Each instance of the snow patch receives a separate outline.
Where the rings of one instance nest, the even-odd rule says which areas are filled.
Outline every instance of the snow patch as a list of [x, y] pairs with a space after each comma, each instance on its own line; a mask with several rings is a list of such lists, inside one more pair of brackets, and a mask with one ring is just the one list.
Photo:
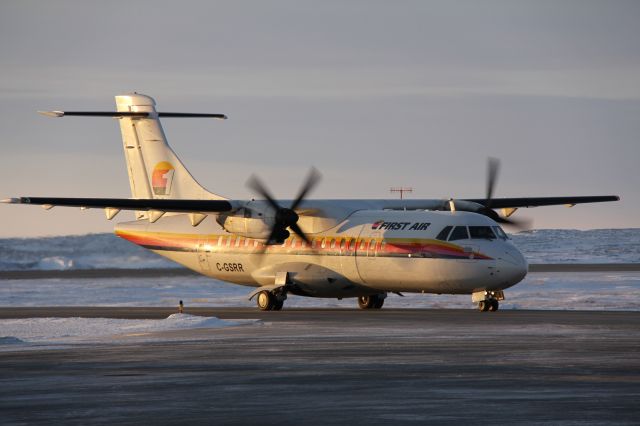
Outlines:
[[13, 336], [3, 336], [5, 337], [0, 337], [0, 346], [5, 345], [12, 345], [24, 343], [24, 341]]
[[74, 265], [74, 261], [60, 256], [54, 256], [52, 257], [46, 257], [41, 260], [36, 264], [34, 269], [41, 270], [66, 270], [73, 269]]
[[96, 318], [32, 318], [0, 320], [0, 329], [11, 336], [0, 338], [0, 344], [29, 343], [74, 343], [91, 341], [110, 340], [132, 336], [148, 336], [154, 333], [182, 330], [197, 329], [213, 329], [253, 324], [259, 324], [260, 320], [223, 320], [216, 317], [204, 317], [185, 314], [174, 314], [162, 320], [139, 320]]

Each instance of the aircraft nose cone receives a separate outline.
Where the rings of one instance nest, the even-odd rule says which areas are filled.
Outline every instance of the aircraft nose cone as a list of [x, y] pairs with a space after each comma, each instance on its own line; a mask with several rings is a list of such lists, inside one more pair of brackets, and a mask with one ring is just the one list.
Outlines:
[[507, 282], [509, 285], [513, 285], [521, 281], [526, 275], [528, 271], [528, 263], [522, 254], [517, 251], [512, 251], [508, 253], [498, 261], [499, 275], [502, 280]]

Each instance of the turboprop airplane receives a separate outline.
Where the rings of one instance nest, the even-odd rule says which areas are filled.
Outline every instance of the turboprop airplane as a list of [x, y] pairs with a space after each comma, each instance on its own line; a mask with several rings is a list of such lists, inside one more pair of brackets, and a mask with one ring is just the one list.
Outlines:
[[115, 232], [119, 237], [153, 251], [206, 276], [255, 288], [250, 294], [261, 310], [281, 310], [288, 294], [329, 298], [356, 298], [361, 309], [380, 309], [389, 293], [470, 294], [480, 311], [497, 311], [506, 289], [520, 282], [527, 273], [528, 263], [499, 224], [519, 224], [509, 217], [519, 208], [541, 206], [616, 201], [620, 198], [613, 195], [528, 198], [492, 198], [499, 166], [497, 160], [490, 160], [486, 196], [482, 199], [393, 199], [311, 200], [306, 197], [319, 182], [320, 175], [313, 168], [294, 200], [276, 200], [257, 177], [251, 177], [248, 184], [262, 199], [232, 200], [207, 191], [193, 178], [168, 144], [160, 123], [160, 117], [207, 117], [226, 119], [226, 115], [157, 112], [153, 98], [140, 94], [116, 95], [116, 111], [42, 111], [47, 116], [91, 116], [114, 117], [119, 120], [132, 195], [131, 199], [91, 198], [25, 197], [5, 199], [3, 203], [40, 205], [48, 209], [57, 206], [103, 209], [110, 221], [122, 210], [135, 210], [135, 220], [116, 224]]

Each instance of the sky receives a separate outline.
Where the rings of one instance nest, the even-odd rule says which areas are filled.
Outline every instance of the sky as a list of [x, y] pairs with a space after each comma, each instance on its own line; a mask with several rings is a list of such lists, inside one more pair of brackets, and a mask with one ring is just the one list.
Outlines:
[[[130, 197], [118, 123], [111, 118], [45, 118], [36, 110], [113, 110], [115, 95], [135, 91], [154, 97], [161, 111], [226, 113], [230, 120], [165, 119], [162, 123], [170, 144], [200, 183], [212, 191], [239, 200], [253, 197], [245, 182], [253, 172], [262, 178], [278, 198], [292, 198], [311, 165], [321, 170], [324, 178], [312, 198], [393, 198], [391, 186], [412, 186], [411, 198], [483, 198], [487, 157], [499, 157], [502, 166], [495, 197], [618, 194], [622, 202], [519, 210], [516, 217], [532, 218], [534, 228], [616, 228], [640, 226], [640, 24], [640, 1], [537, 0], [473, 1], [171, 1], [114, 0], [110, 2], [3, 0], [0, 7], [0, 196]], [[101, 211], [58, 208], [48, 211], [32, 206], [0, 205], [0, 238], [109, 232], [114, 228]], [[120, 213], [118, 220], [134, 217]]]

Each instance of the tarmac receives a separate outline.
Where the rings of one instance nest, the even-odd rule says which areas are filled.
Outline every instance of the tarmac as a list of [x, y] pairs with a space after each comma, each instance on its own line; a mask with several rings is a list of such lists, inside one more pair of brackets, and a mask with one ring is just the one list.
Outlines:
[[[0, 424], [62, 423], [67, 424], [421, 424], [638, 424], [640, 413], [640, 312], [552, 311], [507, 310], [484, 314], [473, 310], [442, 310], [384, 309], [375, 312], [345, 309], [286, 309], [280, 312], [261, 312], [255, 309], [225, 308], [191, 308], [187, 313], [224, 319], [260, 319], [256, 324], [233, 327], [166, 331], [144, 335], [122, 335], [97, 343], [78, 343], [0, 351]], [[54, 308], [0, 308], [1, 319], [46, 317], [165, 318], [176, 310], [163, 308], [58, 307]]]

